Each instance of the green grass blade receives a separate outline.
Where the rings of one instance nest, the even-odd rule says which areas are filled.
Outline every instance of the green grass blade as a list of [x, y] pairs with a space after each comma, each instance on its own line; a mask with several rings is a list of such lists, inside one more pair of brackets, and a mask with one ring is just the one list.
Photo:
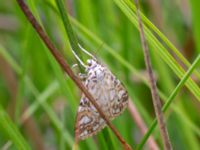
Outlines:
[[2, 107], [0, 104], [0, 122], [1, 132], [7, 135], [16, 146], [18, 149], [23, 150], [29, 150], [31, 149], [29, 145], [25, 139], [16, 126], [11, 120], [8, 115]]
[[43, 103], [43, 101], [47, 100], [51, 95], [52, 94], [57, 90], [58, 90], [59, 86], [58, 82], [55, 81], [51, 83], [47, 88], [47, 90], [46, 88], [42, 94], [37, 97], [38, 99], [34, 101], [34, 103], [30, 105], [30, 106], [26, 112], [24, 113], [23, 118], [28, 118], [32, 115], [34, 114], [34, 113], [38, 108], [41, 103]]
[[[177, 58], [178, 58], [188, 67], [192, 66], [191, 65], [190, 63], [180, 52], [168, 39], [153, 23], [141, 12], [142, 19], [144, 23], [158, 35], [160, 39], [162, 39], [169, 48], [176, 54]], [[124, 0], [129, 7], [136, 13], [136, 8], [134, 4], [129, 0]], [[194, 72], [196, 76], [200, 79], [200, 74], [199, 72], [195, 70]]]
[[[193, 71], [200, 61], [200, 55], [198, 55], [198, 56], [195, 60], [194, 62], [185, 74], [178, 84], [169, 97], [167, 101], [164, 105], [162, 109], [163, 112], [165, 112], [168, 108], [172, 102], [175, 97], [183, 86], [184, 84], [188, 79], [192, 73]], [[157, 120], [155, 118], [151, 125], [149, 129], [143, 138], [141, 142], [138, 147], [138, 149], [142, 149], [148, 138], [150, 136], [157, 124]]]
[[10, 53], [7, 53], [3, 46], [0, 44], [0, 55], [2, 55], [8, 62], [12, 67], [18, 74], [22, 75], [22, 71], [18, 65], [17, 66], [15, 62], [9, 54]]
[[[136, 76], [143, 81], [144, 81], [144, 83], [148, 85], [147, 82], [146, 78], [138, 73], [137, 69], [134, 68], [134, 66], [132, 66], [118, 54], [114, 52], [114, 50], [110, 47], [94, 34], [87, 29], [75, 20], [76, 19], [70, 18], [72, 19], [72, 23], [78, 28], [79, 33], [85, 34], [84, 35], [84, 37], [82, 37], [83, 40], [87, 42], [90, 41], [90, 43], [92, 43], [98, 46], [100, 43], [104, 43], [104, 44], [103, 48], [113, 56], [122, 64], [126, 67]], [[199, 130], [198, 126], [197, 126], [193, 123], [192, 123], [185, 117], [184, 119], [185, 123], [189, 125], [193, 130], [199, 134]], [[184, 112], [181, 109], [176, 106], [172, 105], [172, 108], [175, 112], [181, 114], [179, 113]], [[167, 101], [167, 97], [159, 90], [159, 94], [162, 99], [166, 101], [165, 102]], [[140, 110], [143, 112], [145, 112], [145, 110]], [[135, 96], [134, 99], [136, 100]], [[141, 109], [143, 108], [141, 107], [140, 107]], [[86, 41], [87, 40], [89, 41]]]
[[200, 22], [199, 17], [200, 11], [199, 7], [200, 5], [200, 1], [196, 0], [191, 0], [189, 1], [191, 5], [192, 10], [191, 8], [192, 14], [193, 28], [193, 32], [195, 39], [195, 45], [196, 43], [198, 53], [200, 53], [200, 27], [199, 29], [200, 25]]
[[[67, 130], [63, 130], [63, 126], [59, 119], [58, 118], [55, 113], [46, 101], [48, 99], [43, 99], [43, 100], [40, 104], [43, 108], [49, 117], [51, 121], [52, 121], [56, 128], [63, 136], [63, 137], [68, 144], [72, 147], [73, 143], [73, 139], [71, 135], [69, 134]], [[0, 49], [0, 54], [4, 54], [6, 60], [7, 60], [6, 58], [9, 58], [8, 61], [12, 65], [11, 67], [15, 70], [17, 74], [22, 72], [22, 69], [20, 67], [9, 54], [4, 48]], [[25, 75], [25, 82], [30, 91], [31, 91], [36, 98], [37, 101], [39, 96], [40, 95], [38, 90], [36, 88], [33, 83], [28, 76]], [[46, 93], [44, 97], [42, 98], [47, 98], [47, 95], [51, 95], [53, 93]], [[51, 92], [55, 91], [51, 89]], [[35, 108], [33, 109], [38, 109], [36, 108]], [[17, 68], [19, 69], [16, 69]]]
[[[79, 46], [78, 45], [78, 41], [76, 36], [71, 26], [69, 18], [65, 10], [66, 8], [65, 9], [64, 4], [62, 0], [55, 0], [58, 8], [61, 15], [62, 20], [65, 28], [65, 30], [69, 38], [69, 41], [72, 48], [80, 58], [82, 60], [83, 60], [82, 57], [81, 53], [83, 52], [81, 51]], [[80, 66], [82, 65], [78, 62], [79, 67], [81, 70], [82, 72], [83, 70], [83, 66]]]
[[[149, 43], [153, 48], [153, 50], [159, 54], [159, 55], [168, 65], [174, 72], [179, 78], [182, 78], [185, 72], [184, 70], [178, 63], [169, 53], [164, 47], [151, 32], [144, 24], [144, 29], [146, 37]], [[128, 7], [124, 1], [118, 0], [114, 0], [114, 1], [125, 14], [134, 25], [138, 28], [137, 17], [135, 13]], [[191, 93], [193, 93], [196, 98], [200, 101], [200, 89], [197, 85], [193, 80], [189, 78], [187, 82], [186, 81], [186, 86], [187, 86]]]

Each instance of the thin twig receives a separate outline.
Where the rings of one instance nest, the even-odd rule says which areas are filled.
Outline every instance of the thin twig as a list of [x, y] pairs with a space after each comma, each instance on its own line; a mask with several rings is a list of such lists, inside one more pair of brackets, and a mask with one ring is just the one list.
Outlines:
[[20, 7], [29, 21], [32, 25], [48, 48], [51, 53], [62, 68], [76, 84], [86, 96], [95, 107], [101, 116], [114, 133], [126, 150], [130, 150], [132, 149], [126, 142], [115, 128], [111, 123], [107, 116], [103, 113], [101, 109], [98, 105], [93, 97], [88, 91], [82, 83], [80, 79], [74, 74], [70, 67], [65, 61], [65, 60], [62, 56], [58, 51], [57, 49], [51, 42], [47, 35], [37, 21], [26, 4], [25, 4], [23, 0], [17, 0], [18, 3]]
[[[134, 104], [130, 98], [129, 102], [128, 109], [130, 113], [130, 114], [135, 122], [135, 123], [138, 127], [139, 128], [141, 133], [143, 134], [141, 135], [145, 135], [146, 131], [147, 133], [147, 128], [140, 114]], [[150, 150], [159, 150], [158, 146], [156, 142], [152, 136], [150, 136], [147, 142], [148, 145]]]
[[172, 146], [170, 142], [170, 140], [168, 134], [167, 128], [166, 128], [163, 116], [162, 109], [160, 108], [162, 108], [159, 96], [157, 91], [156, 82], [154, 78], [153, 71], [152, 72], [152, 67], [150, 59], [149, 49], [145, 38], [143, 26], [140, 14], [139, 8], [139, 4], [138, 0], [135, 0], [135, 4], [136, 4], [138, 20], [140, 32], [140, 36], [144, 53], [145, 62], [149, 77], [150, 87], [152, 95], [153, 103], [155, 111], [155, 112], [158, 122], [161, 134], [161, 135], [164, 145], [165, 150], [172, 150]]

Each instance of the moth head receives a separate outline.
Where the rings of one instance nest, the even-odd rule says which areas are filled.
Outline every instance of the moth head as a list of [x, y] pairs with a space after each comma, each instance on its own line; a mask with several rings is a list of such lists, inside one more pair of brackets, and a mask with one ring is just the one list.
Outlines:
[[96, 61], [92, 59], [88, 59], [87, 61], [87, 65], [90, 67], [91, 67], [97, 64], [97, 62]]

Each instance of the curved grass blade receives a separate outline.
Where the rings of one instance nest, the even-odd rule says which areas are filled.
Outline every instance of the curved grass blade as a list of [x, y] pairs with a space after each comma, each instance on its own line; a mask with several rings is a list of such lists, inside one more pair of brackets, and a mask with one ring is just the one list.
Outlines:
[[[168, 65], [180, 79], [182, 78], [185, 72], [184, 70], [178, 63], [169, 53], [166, 49], [158, 40], [146, 26], [144, 25], [145, 34], [149, 43], [153, 48], [153, 50], [159, 54], [159, 55]], [[128, 18], [137, 28], [138, 30], [138, 25], [137, 18], [136, 14], [128, 7], [124, 1], [120, 0], [114, 0], [114, 1], [117, 5], [124, 13]], [[196, 83], [190, 78], [189, 78], [186, 83], [187, 88], [189, 89], [191, 93], [193, 93], [196, 98], [200, 101], [200, 89]]]
[[[162, 39], [169, 48], [176, 54], [177, 58], [181, 59], [179, 60], [188, 67], [192, 66], [191, 65], [190, 63], [180, 52], [168, 39], [153, 23], [141, 12], [141, 16], [144, 23], [158, 35], [160, 39]], [[129, 0], [124, 0], [125, 3], [130, 7], [132, 11], [136, 12], [136, 8], [134, 4]], [[200, 79], [200, 72], [199, 72], [196, 70], [194, 70], [194, 74]]]
[[0, 122], [1, 132], [5, 133], [11, 140], [15, 145], [16, 145], [17, 149], [25, 150], [29, 150], [31, 149], [29, 145], [23, 136], [17, 128], [16, 126], [11, 120], [8, 115], [5, 111], [1, 105], [0, 106]]
[[[64, 4], [62, 0], [55, 0], [61, 16], [65, 29], [66, 32], [68, 36], [69, 41], [73, 51], [77, 54], [81, 61], [82, 60], [83, 60], [81, 53], [82, 55], [82, 52], [79, 46], [78, 40], [75, 33], [74, 32], [70, 23], [70, 21], [68, 15], [65, 10], [66, 8], [65, 9]], [[83, 72], [84, 70], [83, 66], [82, 65], [79, 61], [77, 61], [80, 71]]]
[[[64, 140], [72, 147], [73, 143], [73, 139], [71, 135], [70, 135], [66, 129], [63, 129], [63, 125], [62, 124], [52, 109], [46, 101], [45, 99], [42, 103], [39, 102], [40, 104], [43, 108], [49, 117], [50, 119], [58, 130], [63, 136]], [[17, 74], [19, 75], [23, 72], [21, 68], [20, 67], [10, 55], [0, 44], [0, 53], [8, 62]], [[31, 91], [36, 98], [37, 100], [40, 94], [39, 93], [39, 92], [32, 82], [29, 77], [25, 75], [25, 82], [30, 91]], [[50, 92], [49, 94], [51, 94]], [[35, 109], [37, 109], [36, 107]]]

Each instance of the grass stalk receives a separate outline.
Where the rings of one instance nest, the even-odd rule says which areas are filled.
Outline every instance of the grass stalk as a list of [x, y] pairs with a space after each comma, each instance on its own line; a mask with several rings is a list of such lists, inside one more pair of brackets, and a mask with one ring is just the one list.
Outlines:
[[[166, 112], [166, 111], [172, 102], [175, 97], [183, 86], [184, 84], [188, 79], [192, 73], [193, 71], [200, 61], [200, 56], [199, 54], [197, 58], [196, 58], [194, 62], [185, 74], [176, 87], [173, 91], [168, 98], [166, 102], [162, 108], [162, 111], [165, 112]], [[149, 129], [143, 138], [138, 147], [138, 149], [142, 149], [142, 148], [151, 134], [155, 128], [157, 124], [157, 120], [155, 118], [151, 125]]]
[[159, 96], [157, 90], [156, 81], [154, 76], [152, 67], [151, 62], [148, 45], [146, 41], [146, 39], [144, 33], [143, 24], [141, 18], [139, 4], [138, 0], [134, 0], [136, 5], [137, 11], [138, 21], [140, 33], [141, 41], [143, 49], [145, 61], [146, 67], [148, 73], [150, 85], [150, 89], [151, 89], [153, 103], [155, 112], [158, 122], [162, 139], [163, 141], [165, 150], [172, 150], [172, 146], [170, 141], [168, 133], [164, 120], [163, 114], [161, 108], [162, 108]]
[[24, 13], [27, 18], [40, 37], [46, 45], [51, 53], [60, 65], [62, 68], [76, 84], [88, 98], [90, 101], [95, 107], [101, 116], [105, 121], [110, 128], [124, 147], [124, 149], [130, 150], [131, 148], [126, 142], [115, 128], [107, 117], [103, 112], [96, 102], [92, 95], [90, 94], [82, 83], [80, 79], [75, 75], [74, 74], [70, 67], [65, 61], [61, 54], [59, 53], [57, 49], [51, 42], [47, 35], [37, 21], [26, 4], [25, 4], [23, 0], [17, 0], [18, 3], [21, 9]]
[[31, 149], [29, 145], [20, 132], [16, 127], [14, 123], [12, 122], [10, 118], [1, 105], [0, 106], [0, 126], [2, 131], [1, 132], [7, 135], [8, 135], [9, 139], [15, 144], [18, 149], [25, 150], [29, 150]]
[[[61, 18], [63, 22], [65, 29], [66, 32], [69, 38], [69, 41], [73, 51], [75, 51], [75, 52], [79, 57], [82, 61], [83, 60], [82, 57], [82, 52], [78, 44], [78, 40], [75, 33], [74, 32], [71, 25], [68, 15], [65, 10], [67, 9], [64, 6], [64, 4], [62, 0], [55, 0], [61, 16]], [[80, 70], [83, 71], [83, 66], [77, 61]]]

